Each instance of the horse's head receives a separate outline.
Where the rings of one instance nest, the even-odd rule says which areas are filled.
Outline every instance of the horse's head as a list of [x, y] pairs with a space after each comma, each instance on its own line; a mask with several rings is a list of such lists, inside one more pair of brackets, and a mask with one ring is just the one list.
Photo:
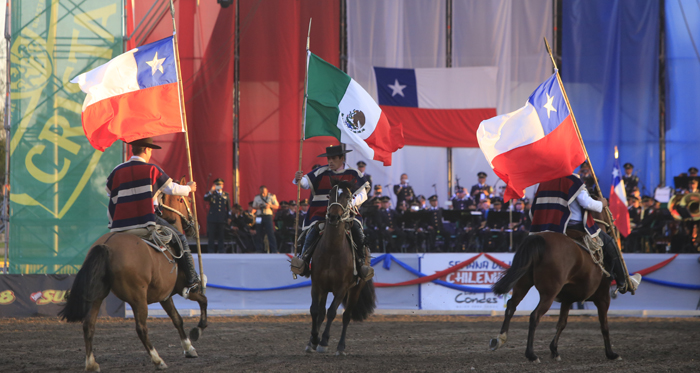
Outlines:
[[342, 221], [348, 220], [351, 212], [352, 190], [351, 192], [352, 184], [346, 181], [332, 181], [333, 186], [329, 194], [328, 209], [327, 208], [326, 220], [329, 225], [337, 226]]
[[[183, 233], [189, 236], [194, 235], [194, 219], [189, 206], [191, 202], [189, 197], [161, 194], [161, 206], [162, 218], [176, 227], [181, 229]], [[187, 183], [184, 176], [180, 181], [181, 186]]]

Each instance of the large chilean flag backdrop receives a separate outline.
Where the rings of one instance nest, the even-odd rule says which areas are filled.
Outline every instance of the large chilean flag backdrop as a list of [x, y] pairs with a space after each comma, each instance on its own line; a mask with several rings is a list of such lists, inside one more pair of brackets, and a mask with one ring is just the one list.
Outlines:
[[496, 115], [497, 89], [496, 79], [498, 69], [494, 67], [426, 68], [418, 68], [414, 69], [374, 67], [379, 105], [390, 122], [402, 124], [406, 145], [442, 147], [477, 147], [476, 130], [481, 121]]
[[184, 131], [178, 84], [178, 75], [173, 36], [133, 49], [88, 72], [75, 77], [71, 82], [79, 84], [82, 91], [87, 93], [82, 110], [82, 123], [85, 134], [92, 146], [98, 150], [103, 151], [118, 139], [128, 142], [143, 138]]
[[570, 175], [586, 158], [557, 78], [557, 71], [535, 90], [529, 98], [525, 106], [516, 111], [480, 122], [477, 132], [477, 138], [482, 151], [496, 173], [507, 185], [504, 197], [506, 201], [512, 198], [523, 198], [524, 189], [535, 184]]

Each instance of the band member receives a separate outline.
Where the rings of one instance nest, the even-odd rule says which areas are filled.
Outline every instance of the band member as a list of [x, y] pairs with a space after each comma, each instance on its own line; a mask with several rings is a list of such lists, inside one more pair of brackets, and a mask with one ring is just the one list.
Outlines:
[[453, 210], [467, 210], [470, 205], [474, 205], [473, 200], [467, 195], [466, 190], [462, 187], [458, 187], [456, 190], [456, 196], [451, 200], [453, 208]]
[[182, 257], [177, 261], [178, 266], [186, 273], [186, 284], [182, 292], [183, 298], [188, 298], [189, 293], [197, 289], [199, 284], [199, 278], [195, 270], [194, 264], [186, 237], [165, 220], [156, 214], [159, 210], [158, 197], [159, 193], [164, 193], [169, 195], [186, 196], [191, 192], [196, 191], [196, 184], [193, 180], [186, 185], [173, 183], [171, 178], [157, 165], [149, 163], [153, 149], [162, 149], [154, 143], [151, 137], [131, 142], [133, 156], [128, 161], [117, 166], [107, 178], [106, 189], [110, 196], [108, 209], [110, 218], [109, 227], [112, 232], [116, 232], [159, 225], [168, 227], [177, 233], [183, 245]]
[[477, 175], [478, 179], [478, 183], [472, 186], [470, 193], [471, 197], [478, 201], [485, 198], [490, 198], [493, 193], [493, 188], [486, 184], [487, 173], [483, 172], [479, 172]]
[[[429, 212], [427, 224], [425, 224], [427, 235], [427, 240], [428, 250], [432, 252], [439, 252], [446, 251], [450, 246], [450, 234], [445, 231], [443, 224], [443, 219], [442, 215], [443, 209], [439, 207], [437, 194], [428, 198], [429, 204], [426, 210]], [[441, 248], [436, 245], [438, 236], [442, 237], [444, 241], [444, 246]]]
[[639, 182], [639, 178], [634, 172], [634, 165], [630, 163], [626, 163], [623, 165], [624, 169], [624, 174], [622, 177], [626, 192], [627, 197], [628, 196], [632, 195], [635, 187], [638, 187]]
[[238, 204], [233, 204], [231, 212], [231, 228], [234, 239], [238, 239], [242, 246], [240, 251], [247, 253], [252, 253], [256, 251], [256, 247], [254, 241], [253, 235], [254, 237], [255, 216], [247, 211], [243, 211], [242, 207]]
[[[397, 211], [392, 209], [390, 199], [388, 196], [380, 197], [381, 205], [378, 216], [379, 230], [384, 240], [390, 248], [386, 251], [400, 252], [405, 240], [405, 233], [400, 228], [399, 215]], [[392, 236], [396, 236], [396, 240], [394, 241]]]
[[[346, 164], [345, 154], [351, 151], [345, 149], [345, 145], [331, 146], [326, 148], [326, 153], [318, 155], [327, 159], [329, 165], [320, 167], [305, 176], [301, 171], [296, 172], [293, 184], [299, 184], [302, 189], [312, 189], [312, 202], [305, 220], [303, 228], [306, 235], [300, 257], [292, 257], [291, 269], [294, 274], [304, 274], [308, 272], [309, 264], [313, 250], [308, 250], [319, 235], [318, 222], [325, 220], [328, 204], [328, 195], [332, 188], [331, 180], [340, 180], [349, 182], [357, 186], [351, 205], [352, 208], [359, 209], [367, 199], [368, 183], [364, 181], [362, 173], [355, 169], [349, 168]], [[374, 273], [373, 268], [365, 264], [365, 238], [362, 224], [357, 216], [353, 221], [351, 231], [357, 248], [356, 253], [360, 277], [367, 281], [373, 277]]]
[[[575, 174], [540, 184], [533, 203], [533, 220], [531, 232], [554, 231], [565, 234], [567, 228], [583, 232], [594, 238], [598, 235], [603, 243], [604, 263], [607, 270], [615, 279], [619, 292], [624, 293], [631, 289], [635, 290], [641, 278], [638, 273], [631, 283], [627, 284], [627, 277], [615, 241], [605, 232], [599, 228], [588, 211], [602, 212], [607, 203], [605, 199], [598, 201], [591, 198], [581, 178]], [[561, 202], [552, 202], [552, 195], [558, 195]], [[566, 221], [566, 225], [561, 224]]]
[[371, 174], [365, 173], [366, 167], [367, 164], [363, 161], [358, 161], [357, 164], [357, 170], [362, 174], [365, 181], [369, 183], [369, 196], [371, 197], [373, 183]]
[[397, 201], [396, 205], [399, 206], [404, 200], [408, 203], [412, 202], [415, 198], [415, 194], [412, 188], [409, 184], [408, 175], [405, 173], [400, 176], [400, 184], [394, 185], [393, 189], [394, 193], [397, 197]]
[[209, 205], [209, 210], [207, 216], [207, 227], [208, 243], [207, 247], [209, 253], [225, 253], [224, 242], [224, 238], [225, 228], [227, 224], [230, 213], [230, 199], [228, 193], [223, 190], [224, 184], [223, 179], [217, 178], [213, 183], [211, 190], [206, 193], [203, 198]]

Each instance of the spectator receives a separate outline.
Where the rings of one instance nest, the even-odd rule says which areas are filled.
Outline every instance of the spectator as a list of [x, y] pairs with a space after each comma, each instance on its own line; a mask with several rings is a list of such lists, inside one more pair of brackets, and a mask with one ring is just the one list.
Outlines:
[[268, 238], [269, 253], [278, 253], [275, 235], [275, 230], [273, 218], [275, 210], [279, 209], [279, 204], [274, 194], [270, 194], [266, 186], [262, 185], [260, 188], [260, 194], [255, 196], [253, 203], [253, 205], [257, 210], [257, 214], [256, 216], [260, 218], [260, 222], [257, 228], [260, 241], [263, 241], [265, 236]]
[[413, 189], [409, 184], [408, 175], [405, 173], [400, 176], [400, 184], [394, 185], [393, 190], [397, 197], [397, 201], [395, 205], [400, 206], [403, 201], [407, 201], [407, 204], [413, 201], [415, 196]]
[[209, 204], [209, 209], [207, 217], [207, 230], [208, 240], [207, 251], [210, 253], [225, 253], [224, 240], [225, 226], [229, 223], [228, 219], [231, 213], [229, 196], [227, 192], [223, 191], [224, 183], [221, 178], [217, 178], [213, 183], [212, 187], [203, 197]]

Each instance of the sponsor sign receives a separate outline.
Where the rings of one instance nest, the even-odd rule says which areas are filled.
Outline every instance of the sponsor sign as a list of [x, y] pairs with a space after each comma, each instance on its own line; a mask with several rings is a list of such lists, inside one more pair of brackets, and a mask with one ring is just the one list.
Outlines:
[[[512, 293], [500, 296], [490, 292], [483, 292], [459, 290], [453, 289], [430, 282], [421, 286], [421, 308], [428, 310], [467, 310], [500, 311], [505, 310], [506, 304]], [[500, 278], [503, 268], [485, 256], [480, 256], [476, 261], [454, 272], [449, 273], [440, 280], [453, 284], [481, 290], [481, 289], [490, 290], [491, 286]], [[460, 254], [439, 254], [427, 255], [421, 259], [421, 272], [425, 274], [430, 275], [456, 265], [472, 258], [478, 254]], [[519, 305], [518, 310], [533, 310], [539, 301], [539, 297], [534, 287]], [[510, 265], [513, 257], [513, 253], [495, 253], [491, 255], [497, 259]]]
[[[75, 275], [2, 275], [0, 279], [0, 317], [56, 316], [65, 304], [65, 296], [75, 279]], [[100, 311], [100, 315], [124, 317], [125, 313], [123, 302], [110, 293], [103, 303]]]

